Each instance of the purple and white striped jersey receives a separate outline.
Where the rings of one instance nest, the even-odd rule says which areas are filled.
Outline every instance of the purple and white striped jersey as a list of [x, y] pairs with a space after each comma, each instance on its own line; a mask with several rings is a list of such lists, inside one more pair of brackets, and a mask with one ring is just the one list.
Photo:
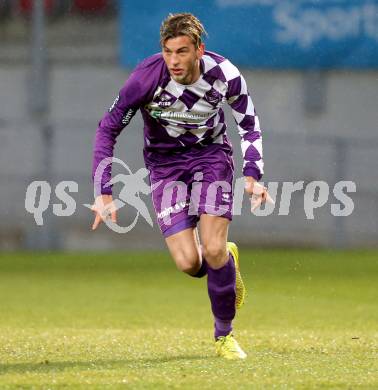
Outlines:
[[[227, 137], [224, 111], [222, 109], [223, 104], [227, 103], [231, 106], [241, 139], [241, 147], [244, 160], [243, 174], [259, 180], [263, 175], [262, 142], [259, 121], [245, 81], [239, 71], [230, 61], [215, 53], [206, 51], [200, 61], [201, 74], [198, 80], [190, 85], [179, 84], [171, 78], [161, 53], [156, 54], [146, 59], [135, 68], [109, 110], [100, 122], [96, 133], [94, 149], [93, 175], [102, 159], [113, 156], [113, 151], [117, 136], [140, 108], [144, 121], [144, 149], [148, 152], [165, 152], [169, 159], [169, 152], [184, 152], [191, 147], [216, 143], [231, 147]], [[103, 186], [111, 179], [111, 166], [103, 174], [101, 193], [111, 194], [111, 188]]]

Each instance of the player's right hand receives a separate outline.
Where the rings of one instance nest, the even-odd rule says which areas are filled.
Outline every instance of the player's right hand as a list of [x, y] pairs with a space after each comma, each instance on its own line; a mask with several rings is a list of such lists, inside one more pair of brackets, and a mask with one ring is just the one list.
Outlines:
[[92, 230], [94, 230], [98, 227], [100, 223], [105, 221], [105, 220], [110, 218], [112, 222], [116, 223], [117, 221], [116, 209], [115, 205], [113, 201], [112, 195], [103, 194], [98, 196], [97, 197], [94, 204], [92, 205], [91, 210], [95, 212], [95, 217], [94, 222], [92, 226]]

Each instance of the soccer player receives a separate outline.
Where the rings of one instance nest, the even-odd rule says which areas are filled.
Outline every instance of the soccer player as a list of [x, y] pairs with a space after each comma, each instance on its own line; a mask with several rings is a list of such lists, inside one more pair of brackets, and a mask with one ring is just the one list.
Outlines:
[[[116, 138], [139, 109], [144, 121], [144, 158], [146, 167], [149, 171], [152, 188], [152, 198], [159, 226], [178, 269], [197, 279], [207, 275], [208, 293], [214, 318], [214, 330], [216, 354], [228, 359], [244, 359], [246, 355], [232, 334], [232, 322], [235, 316], [235, 310], [243, 304], [246, 291], [240, 274], [238, 249], [234, 243], [227, 242], [228, 227], [232, 217], [232, 186], [234, 170], [231, 145], [226, 134], [225, 116], [222, 107], [226, 102], [230, 105], [241, 139], [241, 147], [244, 159], [243, 170], [246, 192], [253, 198], [253, 208], [270, 198], [265, 187], [258, 183], [263, 173], [261, 133], [258, 118], [244, 79], [237, 68], [227, 59], [218, 54], [205, 50], [202, 36], [206, 33], [200, 21], [191, 13], [169, 14], [162, 24], [159, 32], [162, 52], [147, 58], [138, 65], [129, 77], [112, 106], [100, 122], [96, 133], [93, 163], [93, 176], [102, 159], [112, 157]], [[112, 187], [105, 184], [111, 180], [111, 165], [105, 169], [101, 182], [101, 189], [94, 204], [95, 218], [92, 229], [96, 228], [108, 216], [116, 222], [116, 212], [113, 206]], [[196, 201], [190, 198], [190, 194], [195, 194]], [[183, 183], [188, 191], [181, 191]], [[167, 189], [171, 196], [166, 197]], [[197, 222], [200, 228], [198, 237]]]

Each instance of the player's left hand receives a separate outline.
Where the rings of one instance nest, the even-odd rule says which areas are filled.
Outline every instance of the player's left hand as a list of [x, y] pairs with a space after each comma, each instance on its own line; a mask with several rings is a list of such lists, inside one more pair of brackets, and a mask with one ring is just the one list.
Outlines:
[[251, 212], [255, 211], [261, 204], [267, 202], [273, 204], [275, 203], [271, 196], [269, 194], [266, 187], [257, 182], [253, 177], [245, 177], [245, 190], [250, 197], [251, 203]]

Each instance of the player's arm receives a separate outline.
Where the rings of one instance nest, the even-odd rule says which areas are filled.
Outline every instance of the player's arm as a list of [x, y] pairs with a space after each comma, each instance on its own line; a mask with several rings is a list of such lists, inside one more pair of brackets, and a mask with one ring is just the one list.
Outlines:
[[95, 219], [91, 229], [96, 229], [99, 224], [107, 218], [111, 216], [112, 221], [116, 223], [116, 209], [114, 206], [112, 196], [112, 186], [108, 184], [111, 179], [111, 172], [112, 168], [111, 163], [104, 163], [108, 158], [111, 159], [114, 153], [114, 148], [118, 136], [134, 115], [141, 105], [141, 85], [138, 76], [138, 72], [133, 72], [108, 111], [103, 117], [99, 123], [94, 142], [93, 154], [92, 175], [95, 191], [95, 202], [91, 209], [95, 212]]
[[271, 199], [265, 188], [257, 182], [262, 178], [264, 165], [263, 158], [262, 138], [259, 119], [247, 87], [244, 77], [234, 67], [234, 77], [228, 83], [227, 101], [231, 108], [233, 116], [236, 122], [241, 140], [241, 147], [243, 158], [243, 174], [245, 177], [245, 190], [251, 196], [252, 204], [252, 211], [258, 207], [261, 203]]

